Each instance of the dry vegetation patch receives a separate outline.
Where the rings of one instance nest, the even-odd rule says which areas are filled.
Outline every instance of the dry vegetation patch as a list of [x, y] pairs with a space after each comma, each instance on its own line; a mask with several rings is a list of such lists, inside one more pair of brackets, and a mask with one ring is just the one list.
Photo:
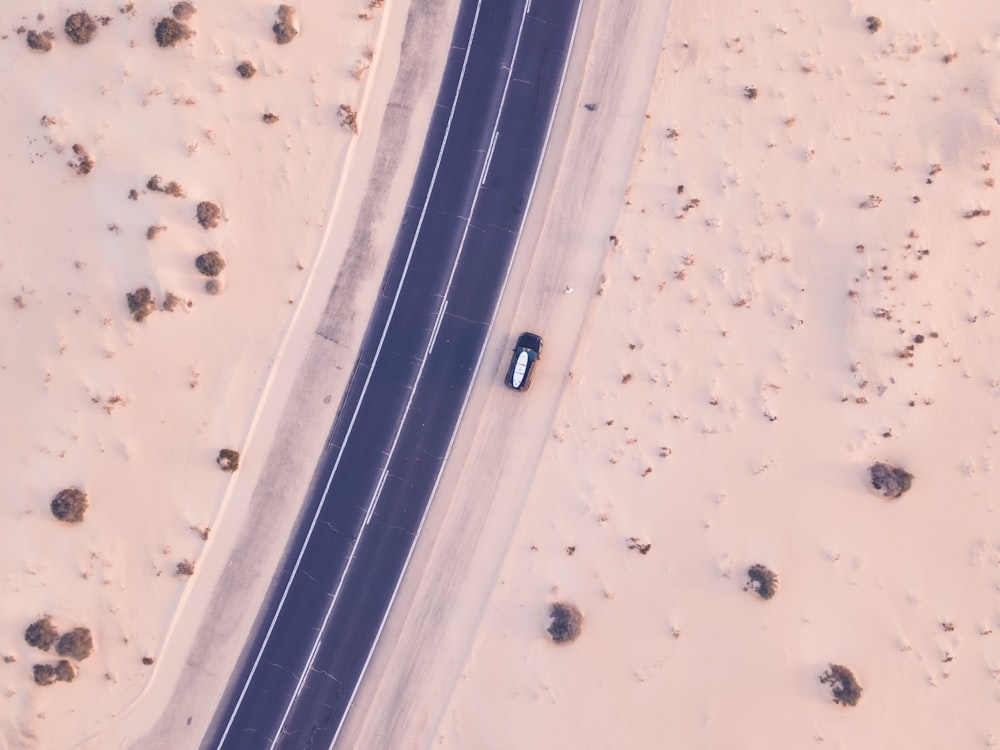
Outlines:
[[878, 462], [869, 467], [869, 476], [872, 487], [887, 499], [897, 499], [912, 487], [913, 475], [903, 469], [892, 466], [886, 463]]
[[198, 256], [195, 261], [195, 265], [198, 271], [206, 276], [213, 277], [217, 276], [225, 269], [226, 265], [224, 258], [216, 251], [212, 250]]
[[62, 490], [52, 499], [50, 506], [52, 514], [59, 520], [66, 523], [73, 524], [81, 522], [89, 506], [89, 500], [87, 494], [82, 490], [76, 487], [71, 487]]
[[159, 46], [163, 48], [173, 47], [180, 43], [189, 39], [196, 33], [185, 24], [172, 17], [163, 17], [156, 26], [154, 32], [154, 36]]
[[756, 593], [761, 599], [768, 600], [774, 596], [777, 590], [778, 576], [772, 571], [763, 565], [759, 564], [755, 564], [748, 569], [747, 573], [749, 580], [744, 589]]
[[186, 0], [175, 4], [172, 10], [172, 14], [178, 21], [185, 21], [191, 18], [197, 11], [196, 7], [191, 2], [186, 2]]
[[572, 642], [577, 639], [582, 631], [583, 617], [579, 609], [573, 604], [566, 602], [556, 602], [551, 605], [549, 612], [551, 620], [547, 632], [553, 641], [560, 644]]
[[265, 112], [262, 116], [263, 122], [267, 124], [273, 124], [279, 121], [279, 117], [275, 114], [271, 112]]
[[230, 449], [221, 449], [216, 460], [220, 468], [224, 471], [230, 472], [234, 472], [239, 468], [240, 455], [238, 451]]
[[46, 651], [50, 650], [58, 639], [59, 635], [57, 630], [48, 616], [43, 616], [28, 626], [25, 631], [24, 635], [25, 641], [31, 646]]
[[258, 70], [254, 63], [248, 60], [244, 60], [237, 65], [236, 69], [239, 76], [245, 79], [250, 79], [254, 77], [258, 71]]
[[72, 146], [74, 157], [67, 164], [79, 175], [86, 175], [93, 171], [95, 165], [95, 161], [81, 144], [77, 143]]
[[95, 36], [97, 32], [97, 23], [87, 12], [81, 11], [70, 15], [65, 22], [65, 32], [72, 42], [82, 45], [90, 42]]
[[148, 287], [142, 287], [126, 294], [127, 302], [129, 310], [133, 317], [138, 322], [143, 322], [156, 308], [156, 301]]
[[353, 134], [358, 134], [358, 116], [356, 111], [348, 104], [341, 104], [338, 109], [338, 116], [342, 126], [350, 130]]
[[281, 4], [276, 12], [277, 20], [272, 28], [277, 44], [286, 44], [292, 41], [299, 33], [296, 27], [296, 10], [292, 5]]
[[193, 561], [186, 559], [176, 564], [176, 574], [181, 577], [188, 577], [193, 575], [195, 570], [195, 565]]
[[149, 226], [146, 233], [146, 237], [149, 241], [155, 239], [157, 235], [167, 230], [166, 226], [161, 224], [157, 224]]
[[56, 651], [60, 656], [69, 657], [77, 661], [85, 660], [93, 653], [94, 645], [91, 631], [85, 627], [76, 627], [61, 636], [56, 645]]
[[161, 182], [161, 178], [157, 175], [153, 175], [148, 181], [146, 185], [147, 189], [156, 192], [160, 192], [174, 197], [183, 198], [185, 194], [182, 186], [177, 181], [171, 181], [165, 185]]
[[855, 706], [861, 697], [863, 690], [850, 669], [842, 665], [830, 664], [829, 669], [820, 676], [820, 682], [830, 686], [835, 703], [846, 706]]
[[49, 30], [39, 32], [31, 29], [27, 34], [26, 40], [30, 49], [42, 52], [50, 52], [54, 45], [55, 34]]
[[196, 220], [203, 228], [207, 229], [216, 228], [221, 221], [222, 215], [221, 209], [217, 204], [207, 201], [202, 201], [197, 205], [196, 212]]

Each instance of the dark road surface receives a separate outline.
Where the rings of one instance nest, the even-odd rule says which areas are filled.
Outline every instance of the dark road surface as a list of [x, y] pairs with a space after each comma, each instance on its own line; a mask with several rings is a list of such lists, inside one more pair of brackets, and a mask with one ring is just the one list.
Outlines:
[[578, 15], [578, 0], [508, 0], [465, 0], [459, 12], [451, 52], [407, 208], [351, 381], [343, 398], [299, 528], [290, 542], [283, 567], [276, 572], [276, 594], [266, 601], [267, 612], [232, 681], [203, 746], [238, 750], [330, 748], [335, 740], [377, 640], [441, 472], [479, 362], [520, 233], [548, 133]]

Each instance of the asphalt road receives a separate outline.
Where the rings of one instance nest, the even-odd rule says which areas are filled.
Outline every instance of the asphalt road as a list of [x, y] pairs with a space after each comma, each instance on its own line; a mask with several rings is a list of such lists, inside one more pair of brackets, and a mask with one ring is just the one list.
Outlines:
[[413, 189], [354, 373], [340, 406], [301, 524], [293, 538], [256, 632], [203, 746], [244, 750], [330, 748], [336, 738], [378, 638], [435, 489], [478, 367], [518, 240], [546, 141], [578, 15], [578, 0], [464, 0], [459, 12], [453, 44]]

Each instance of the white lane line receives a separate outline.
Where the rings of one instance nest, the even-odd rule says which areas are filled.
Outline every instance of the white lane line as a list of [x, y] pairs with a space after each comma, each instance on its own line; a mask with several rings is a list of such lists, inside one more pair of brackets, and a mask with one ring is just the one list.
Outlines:
[[[508, 282], [527, 216], [537, 185], [569, 66], [569, 59], [576, 39], [583, 2], [579, 0], [578, 7], [554, 104], [550, 117], [531, 188], [517, 233], [514, 247], [490, 321], [486, 337], [481, 347], [471, 381], [474, 385], [479, 372], [500, 304]], [[453, 432], [416, 531], [413, 540], [373, 643], [349, 698], [348, 709], [342, 716], [328, 750], [333, 750], [373, 656], [384, 629], [424, 525], [458, 433], [457, 427]], [[461, 407], [457, 424], [460, 425], [471, 397], [472, 387], [466, 393]], [[522, 18], [522, 27], [530, 4], [529, 0]]]
[[[369, 506], [365, 521], [365, 527], [369, 524], [374, 512], [375, 507], [385, 485], [388, 475], [388, 461], [383, 470], [375, 491], [373, 495], [373, 499]], [[312, 654], [308, 662], [310, 666], [313, 662], [315, 654]]]
[[494, 130], [487, 153], [481, 176], [480, 187], [482, 187], [485, 183], [488, 172], [492, 159], [499, 132]]
[[446, 298], [443, 302], [438, 314], [431, 336], [425, 355], [425, 359], [432, 351], [442, 323], [444, 315], [448, 305], [448, 301]]
[[[394, 314], [427, 210], [443, 157], [463, 83], [483, 0], [478, 0], [456, 91], [437, 158], [416, 230], [390, 310], [360, 396], [332, 470], [290, 576], [243, 687], [216, 748], [222, 748], [241, 705], [273, 631], [325, 502], [334, 476], [341, 460], [350, 435], [356, 421], [373, 372]], [[349, 567], [361, 538], [363, 527], [354, 543], [348, 563]], [[334, 595], [338, 596], [346, 574], [346, 568]], [[290, 703], [281, 722], [282, 728], [290, 709]], [[272, 750], [280, 734], [280, 729], [271, 745]], [[332, 608], [332, 604], [324, 621], [324, 628]]]

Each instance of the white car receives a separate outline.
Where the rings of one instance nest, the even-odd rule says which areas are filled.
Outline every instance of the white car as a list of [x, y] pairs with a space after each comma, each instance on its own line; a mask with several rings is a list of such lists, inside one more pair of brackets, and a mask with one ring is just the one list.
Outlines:
[[539, 335], [529, 332], [524, 332], [518, 338], [513, 353], [505, 383], [515, 390], [524, 391], [529, 388], [535, 363], [539, 360], [543, 342]]

